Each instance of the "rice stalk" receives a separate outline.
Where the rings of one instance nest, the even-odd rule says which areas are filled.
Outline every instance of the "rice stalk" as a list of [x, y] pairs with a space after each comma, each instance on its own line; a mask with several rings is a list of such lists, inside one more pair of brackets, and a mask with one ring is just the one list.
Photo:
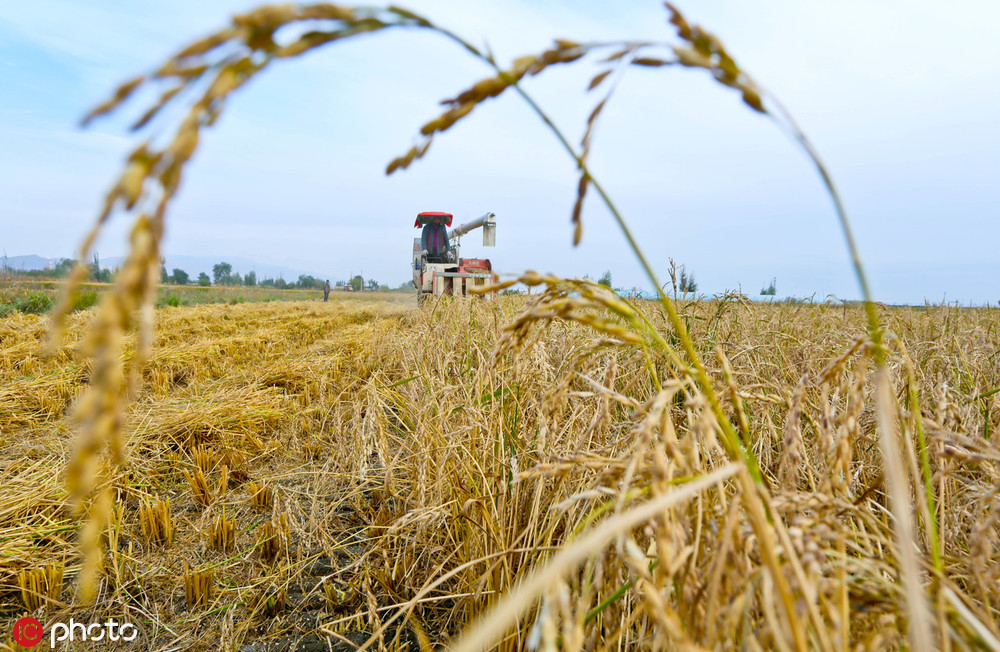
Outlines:
[[247, 488], [250, 498], [250, 503], [254, 508], [263, 509], [272, 507], [274, 503], [274, 492], [271, 486], [263, 483], [249, 482]]
[[224, 510], [214, 522], [210, 531], [209, 538], [209, 546], [220, 551], [228, 553], [233, 551], [235, 546], [236, 530], [236, 524], [234, 519], [226, 517]]
[[258, 544], [257, 548], [260, 558], [265, 561], [270, 562], [288, 553], [290, 538], [289, 519], [287, 513], [283, 513], [270, 520], [263, 521], [258, 528], [257, 540]]
[[219, 483], [214, 491], [209, 484], [201, 468], [199, 467], [195, 468], [193, 475], [186, 470], [183, 470], [184, 475], [187, 480], [198, 503], [206, 507], [210, 506], [216, 500], [225, 493], [228, 486], [228, 468], [223, 465]]
[[59, 600], [62, 593], [64, 568], [63, 564], [48, 564], [44, 568], [22, 571], [18, 577], [18, 584], [24, 605], [28, 612], [35, 612], [43, 606], [49, 609], [56, 604], [60, 604]]
[[196, 467], [204, 473], [207, 473], [214, 469], [218, 461], [218, 459], [213, 448], [199, 445], [192, 452], [192, 458]]
[[185, 559], [183, 578], [187, 608], [191, 610], [199, 608], [204, 609], [211, 605], [214, 595], [214, 575], [212, 569], [193, 570]]
[[169, 497], [159, 501], [150, 502], [143, 498], [140, 503], [140, 523], [143, 539], [149, 543], [168, 546], [174, 541], [174, 529], [170, 507]]

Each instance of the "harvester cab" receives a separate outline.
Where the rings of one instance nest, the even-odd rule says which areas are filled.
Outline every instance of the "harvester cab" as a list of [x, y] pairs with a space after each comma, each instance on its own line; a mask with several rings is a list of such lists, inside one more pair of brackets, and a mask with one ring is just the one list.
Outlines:
[[495, 246], [496, 221], [494, 213], [487, 213], [479, 218], [448, 231], [453, 219], [453, 214], [440, 212], [424, 212], [417, 215], [414, 227], [421, 229], [421, 236], [414, 239], [413, 252], [413, 283], [420, 301], [429, 296], [451, 295], [456, 296], [467, 296], [470, 288], [492, 284], [497, 278], [488, 259], [482, 258], [460, 258], [461, 237], [474, 229], [483, 228], [483, 246]]

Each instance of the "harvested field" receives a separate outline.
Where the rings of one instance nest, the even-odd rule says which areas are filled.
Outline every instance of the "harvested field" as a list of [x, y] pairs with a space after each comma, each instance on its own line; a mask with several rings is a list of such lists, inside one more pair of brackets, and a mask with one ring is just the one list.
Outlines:
[[[996, 649], [1000, 626], [1000, 313], [995, 309], [881, 308], [897, 412], [879, 413], [861, 306], [837, 304], [755, 304], [739, 298], [678, 303], [729, 419], [759, 464], [765, 488], [749, 492], [726, 451], [704, 393], [664, 354], [676, 341], [657, 304], [640, 303], [649, 331], [621, 318], [612, 296], [601, 289], [592, 302], [552, 288], [542, 296], [434, 303], [417, 310], [411, 297], [166, 308], [158, 311], [155, 342], [127, 412], [125, 460], [106, 481], [115, 496], [96, 601], [89, 608], [76, 602], [81, 563], [76, 537], [84, 521], [70, 510], [63, 477], [77, 438], [67, 414], [91, 373], [76, 349], [93, 310], [71, 314], [64, 346], [45, 358], [46, 319], [17, 313], [0, 320], [0, 613], [5, 641], [15, 620], [29, 610], [43, 622], [121, 618], [140, 629], [137, 649], [349, 649], [375, 635], [371, 647], [423, 649], [452, 644], [485, 613], [503, 617], [491, 649], [878, 649], [907, 647], [915, 613], [924, 616], [936, 647]], [[908, 601], [876, 426], [888, 417], [903, 456], [902, 471], [909, 493], [920, 602]], [[61, 569], [63, 578], [22, 590], [32, 572]], [[928, 483], [919, 462], [925, 436], [931, 476]], [[659, 333], [667, 349], [643, 346], [650, 332]], [[919, 398], [923, 414], [913, 413], [908, 388]], [[523, 589], [513, 605], [502, 597]]]

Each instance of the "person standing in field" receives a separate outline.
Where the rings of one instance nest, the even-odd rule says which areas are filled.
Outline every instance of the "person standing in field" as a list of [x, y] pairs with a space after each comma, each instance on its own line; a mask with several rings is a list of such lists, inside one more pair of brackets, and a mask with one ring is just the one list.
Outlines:
[[327, 302], [331, 289], [330, 282], [328, 278], [324, 283], [323, 290], [324, 302]]

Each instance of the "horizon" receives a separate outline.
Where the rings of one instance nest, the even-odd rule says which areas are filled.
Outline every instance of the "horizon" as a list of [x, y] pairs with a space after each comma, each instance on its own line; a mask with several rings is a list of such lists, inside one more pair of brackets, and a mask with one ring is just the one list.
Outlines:
[[[340, 277], [327, 278], [306, 270], [300, 270], [260, 263], [237, 256], [220, 259], [209, 257], [198, 257], [199, 263], [176, 262], [178, 258], [193, 258], [183, 254], [173, 255], [174, 262], [165, 264], [166, 271], [171, 274], [176, 267], [190, 275], [189, 285], [194, 285], [198, 274], [203, 271], [211, 277], [211, 265], [218, 263], [231, 263], [233, 272], [242, 275], [262, 269], [256, 280], [257, 286], [267, 280], [273, 281], [281, 279], [293, 285], [300, 276], [310, 276], [319, 280], [329, 280], [338, 284], [349, 284], [354, 277], [360, 275], [365, 283], [372, 280], [378, 282], [380, 287], [386, 287], [395, 290], [405, 283], [410, 283], [409, 279], [396, 283], [366, 275], [362, 270]], [[863, 301], [859, 298], [847, 298], [829, 294], [817, 298], [817, 293], [802, 295], [786, 294], [777, 290], [772, 296], [764, 292], [765, 286], [758, 291], [750, 291], [738, 286], [718, 292], [705, 292], [698, 288], [690, 296], [712, 300], [734, 293], [754, 301], [771, 302], [838, 303], [852, 305]], [[921, 301], [890, 301], [875, 299], [877, 303], [893, 307], [910, 307], [941, 306], [979, 308], [990, 308], [993, 302], [987, 299], [981, 302], [949, 298], [946, 293], [938, 300], [927, 297]], [[656, 299], [656, 292], [651, 287], [629, 286], [616, 284], [612, 273], [612, 288], [625, 295], [636, 295], [644, 299]], [[26, 258], [34, 256], [55, 265], [62, 260], [76, 260], [69, 257], [48, 257], [33, 255], [14, 255], [0, 254], [0, 268], [26, 272], [25, 267], [14, 267], [6, 262], [11, 258]], [[100, 258], [102, 269], [116, 272], [124, 257]], [[597, 281], [598, 275], [585, 274], [581, 277]], [[669, 281], [664, 285], [668, 293], [672, 292]], [[103, 265], [104, 260], [115, 261], [113, 265]], [[507, 274], [500, 276], [509, 278], [517, 275]], [[284, 272], [275, 270], [283, 269], [289, 274], [286, 279]], [[250, 263], [247, 269], [242, 268], [243, 263]], [[995, 302], [1000, 308], [1000, 298]]]

